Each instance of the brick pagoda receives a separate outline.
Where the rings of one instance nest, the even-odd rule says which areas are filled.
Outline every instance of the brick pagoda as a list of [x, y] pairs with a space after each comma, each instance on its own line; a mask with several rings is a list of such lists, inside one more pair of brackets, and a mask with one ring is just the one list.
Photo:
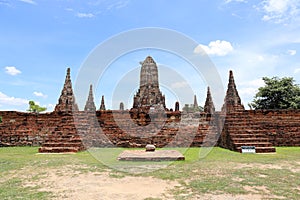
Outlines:
[[142, 63], [140, 74], [140, 83], [139, 88], [137, 92], [134, 96], [133, 103], [133, 109], [144, 108], [156, 107], [159, 106], [165, 109], [166, 108], [165, 103], [165, 97], [162, 93], [159, 88], [158, 75], [158, 71], [157, 66], [155, 62], [151, 56], [148, 56]]

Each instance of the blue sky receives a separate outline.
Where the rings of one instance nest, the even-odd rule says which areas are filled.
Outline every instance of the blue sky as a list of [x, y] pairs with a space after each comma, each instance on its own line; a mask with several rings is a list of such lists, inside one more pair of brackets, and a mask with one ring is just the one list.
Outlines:
[[[59, 97], [64, 81], [66, 68], [71, 67], [72, 82], [75, 82], [81, 67], [85, 60], [96, 46], [115, 35], [128, 30], [146, 27], [154, 27], [165, 28], [179, 32], [195, 40], [200, 45], [195, 49], [194, 54], [200, 53], [198, 48], [205, 50], [219, 73], [226, 90], [229, 69], [233, 69], [238, 90], [242, 100], [245, 105], [252, 100], [258, 87], [263, 85], [261, 78], [265, 76], [290, 76], [295, 78], [296, 82], [300, 84], [300, 32], [299, 28], [300, 16], [300, 0], [215, 0], [175, 1], [154, 0], [150, 1], [132, 0], [88, 0], [84, 1], [72, 0], [0, 0], [0, 110], [16, 110], [25, 111], [28, 107], [28, 101], [33, 100], [52, 111]], [[183, 85], [188, 84], [197, 96], [200, 106], [204, 102], [206, 94], [206, 86], [205, 81], [195, 79], [190, 73], [188, 63], [166, 53], [161, 53], [156, 50], [145, 49], [140, 51], [130, 53], [122, 57], [112, 64], [111, 69], [95, 87], [95, 104], [99, 107], [101, 95], [105, 95], [106, 104], [108, 108], [114, 108], [113, 97], [113, 92], [121, 77], [120, 72], [128, 73], [137, 70], [136, 84], [138, 84], [138, 73], [139, 61], [144, 60], [147, 55], [152, 55], [159, 66], [167, 66], [186, 78], [175, 82], [173, 86], [179, 88]], [[173, 107], [176, 99], [171, 87], [162, 87], [168, 102], [168, 107]], [[135, 91], [124, 98], [125, 106], [130, 107], [130, 100]], [[181, 103], [193, 103], [193, 95]], [[224, 94], [213, 93], [213, 97]]]

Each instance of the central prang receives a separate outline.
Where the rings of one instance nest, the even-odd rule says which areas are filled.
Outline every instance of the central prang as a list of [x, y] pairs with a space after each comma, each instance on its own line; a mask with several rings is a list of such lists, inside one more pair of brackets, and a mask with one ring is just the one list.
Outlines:
[[151, 123], [157, 127], [161, 127], [165, 123], [166, 117], [165, 111], [169, 110], [165, 107], [165, 97], [162, 93], [159, 88], [158, 73], [158, 69], [156, 64], [152, 57], [148, 56], [141, 64], [140, 79], [140, 85], [138, 90], [133, 99], [133, 106], [130, 112], [132, 118], [134, 122], [140, 126], [146, 126]]
[[161, 109], [165, 110], [166, 109], [165, 102], [165, 97], [161, 92], [159, 88], [158, 73], [157, 65], [151, 56], [148, 56], [142, 63], [140, 74], [140, 84], [139, 88], [137, 92], [134, 96], [133, 103], [133, 109], [136, 110], [136, 109], [141, 110], [149, 110], [150, 108], [157, 109]]

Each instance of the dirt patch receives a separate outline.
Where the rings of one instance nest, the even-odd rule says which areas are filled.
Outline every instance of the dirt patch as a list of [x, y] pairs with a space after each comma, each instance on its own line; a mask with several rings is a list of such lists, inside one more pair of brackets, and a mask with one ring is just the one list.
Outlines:
[[[33, 187], [38, 186], [40, 191], [45, 191], [53, 193], [53, 199], [73, 199], [77, 200], [86, 199], [99, 199], [106, 200], [115, 199], [126, 200], [128, 199], [143, 200], [147, 198], [156, 198], [164, 200], [166, 199], [171, 200], [176, 198], [171, 192], [177, 191], [177, 195], [182, 198], [194, 200], [198, 199], [209, 200], [234, 200], [253, 199], [257, 200], [271, 197], [279, 199], [284, 197], [273, 196], [266, 186], [246, 186], [243, 188], [248, 194], [243, 194], [235, 195], [221, 192], [215, 193], [196, 194], [191, 190], [184, 187], [190, 181], [199, 178], [199, 174], [191, 179], [185, 180], [185, 184], [180, 184], [176, 181], [167, 181], [152, 177], [142, 177], [126, 175], [122, 173], [117, 173], [107, 169], [99, 172], [96, 172], [85, 170], [85, 166], [79, 166], [65, 166], [61, 168], [51, 168], [43, 171], [28, 167], [17, 171], [11, 174], [10, 178], [21, 177], [24, 181], [24, 187]], [[256, 163], [248, 165], [244, 164], [240, 164], [235, 168], [253, 167], [263, 169], [283, 169], [282, 165], [265, 165]], [[216, 169], [214, 170], [208, 170], [209, 174], [219, 178], [222, 175], [221, 170]], [[232, 177], [232, 181], [239, 183], [240, 182], [244, 181], [244, 179], [239, 177]], [[200, 173], [200, 170], [192, 170], [196, 174]], [[261, 174], [260, 177], [264, 177], [267, 175]], [[87, 165], [86, 169], [90, 169]]]
[[282, 169], [284, 168], [280, 165], [272, 164], [262, 164], [254, 163], [256, 164], [252, 163], [249, 163], [245, 164], [240, 164], [234, 167], [236, 169], [252, 168], [265, 169]]
[[232, 178], [232, 181], [237, 182], [241, 182], [245, 180], [245, 179], [237, 177]]
[[[191, 198], [188, 199], [193, 200], [200, 200], [198, 199], [205, 200], [249, 200], [249, 199], [253, 200], [272, 199], [285, 199], [285, 197], [283, 197], [267, 194], [269, 195], [264, 195], [255, 193], [251, 193], [249, 194], [242, 194], [238, 195], [226, 194], [206, 194], [194, 196]], [[257, 189], [262, 189], [264, 190], [266, 188], [254, 188]]]
[[300, 162], [290, 163], [292, 162], [282, 162], [283, 165], [285, 169], [289, 170], [293, 173], [299, 173], [300, 171]]
[[168, 199], [172, 198], [170, 190], [180, 185], [177, 182], [160, 180], [152, 177], [137, 177], [127, 176], [120, 178], [111, 177], [109, 172], [93, 173], [90, 172], [86, 173], [74, 173], [69, 170], [56, 170], [52, 170], [47, 172], [46, 176], [39, 180], [28, 182], [24, 186], [32, 186], [37, 185], [40, 187], [39, 191], [48, 191], [53, 193], [56, 199], [74, 199], [78, 200], [85, 199], [97, 199], [108, 200], [115, 199], [124, 200], [131, 199], [142, 200], [149, 197], [156, 198], [164, 198]]
[[191, 198], [191, 200], [199, 200], [197, 199], [206, 200], [250, 200], [248, 199], [255, 200], [260, 200], [264, 198], [262, 195], [256, 194], [239, 195], [223, 194], [205, 194], [200, 196], [198, 196], [198, 195]]
[[263, 194], [262, 198], [263, 197], [266, 198], [266, 197], [274, 199], [285, 199], [285, 197], [274, 195], [271, 194], [269, 190], [266, 186], [246, 186], [242, 187], [247, 191], [251, 193], [250, 194], [254, 195], [255, 194]]
[[271, 192], [266, 188], [268, 187], [262, 186], [244, 186], [243, 188], [247, 191], [253, 193], [260, 193], [262, 192], [266, 194], [268, 194]]
[[256, 163], [240, 164], [234, 167], [236, 169], [252, 168], [265, 169], [285, 169], [289, 170], [294, 173], [296, 173], [300, 172], [300, 168], [297, 166], [299, 166], [299, 162], [280, 162], [282, 163], [270, 164], [260, 164]]

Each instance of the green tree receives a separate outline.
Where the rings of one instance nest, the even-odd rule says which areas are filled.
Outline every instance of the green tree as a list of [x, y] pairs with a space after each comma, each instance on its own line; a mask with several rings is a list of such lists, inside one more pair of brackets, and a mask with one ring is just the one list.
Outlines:
[[0, 123], [2, 123], [2, 116], [0, 116]]
[[202, 112], [204, 110], [203, 107], [199, 106], [198, 107], [194, 107], [194, 105], [192, 104], [188, 105], [190, 104], [185, 104], [185, 105], [182, 109], [183, 111], [190, 112], [200, 112], [198, 111]]
[[286, 77], [282, 78], [274, 77], [273, 78], [263, 77], [263, 81], [265, 82], [265, 86], [261, 87], [258, 89], [258, 93], [256, 94], [252, 103], [249, 104], [250, 108], [259, 109], [299, 109], [300, 107], [300, 87], [297, 85], [292, 77]]
[[31, 100], [30, 102], [29, 100], [29, 109], [28, 110], [29, 112], [38, 113], [45, 111], [47, 108], [45, 107], [40, 107], [39, 105], [35, 104], [35, 102]]

